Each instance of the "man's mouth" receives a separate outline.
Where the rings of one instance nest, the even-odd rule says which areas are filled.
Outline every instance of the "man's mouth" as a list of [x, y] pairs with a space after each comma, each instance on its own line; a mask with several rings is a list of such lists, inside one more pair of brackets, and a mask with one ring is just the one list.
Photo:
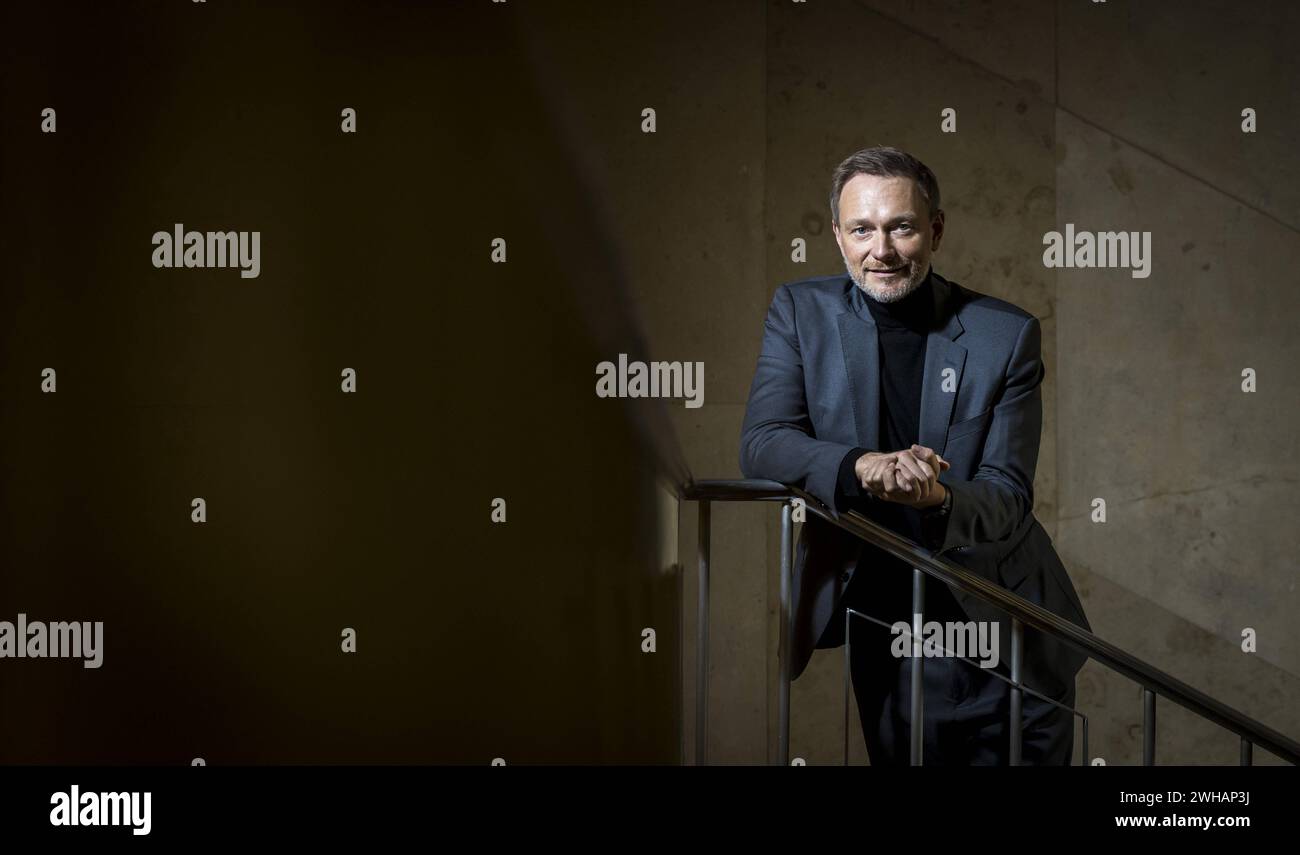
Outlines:
[[890, 276], [902, 271], [905, 266], [900, 266], [895, 268], [881, 269], [868, 269], [868, 272], [874, 275], [885, 277]]

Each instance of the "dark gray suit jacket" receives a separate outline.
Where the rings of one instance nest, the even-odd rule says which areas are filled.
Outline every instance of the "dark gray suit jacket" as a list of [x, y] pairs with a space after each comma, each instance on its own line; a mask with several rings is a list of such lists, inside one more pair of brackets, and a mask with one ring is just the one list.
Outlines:
[[[949, 559], [1087, 629], [1091, 628], [1072, 584], [1045, 530], [1033, 515], [1033, 483], [1040, 442], [1042, 365], [1039, 320], [1015, 305], [947, 281], [931, 270], [938, 322], [927, 338], [919, 432], [919, 444], [935, 449], [952, 467], [938, 478], [954, 497], [943, 544], [928, 544]], [[854, 447], [881, 450], [879, 432], [880, 387], [877, 328], [868, 310], [855, 311], [851, 299], [854, 282], [844, 274], [784, 284], [777, 289], [766, 317], [764, 339], [750, 393], [741, 436], [740, 467], [745, 477], [768, 479], [799, 486], [833, 509], [840, 462]], [[865, 551], [878, 551], [811, 513], [802, 527], [793, 570], [792, 679], [802, 674]], [[1030, 628], [1026, 628], [1023, 679], [1028, 687], [1057, 696], [1080, 669], [1086, 657]], [[1010, 655], [1010, 618], [970, 595], [950, 589], [970, 619], [998, 622], [1004, 662]]]

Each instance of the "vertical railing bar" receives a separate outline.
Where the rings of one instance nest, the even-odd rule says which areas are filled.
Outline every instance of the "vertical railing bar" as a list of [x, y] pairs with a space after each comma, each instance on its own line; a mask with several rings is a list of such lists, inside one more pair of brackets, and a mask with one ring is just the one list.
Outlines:
[[1023, 693], [1021, 689], [1022, 682], [1023, 650], [1023, 626], [1017, 618], [1011, 617], [1011, 676], [1013, 685], [1010, 691], [1009, 752], [1009, 766], [1020, 766], [1022, 761], [1023, 736], [1022, 711]]
[[912, 603], [913, 626], [912, 637], [911, 686], [911, 738], [910, 761], [913, 766], [923, 765], [924, 722], [923, 661], [921, 642], [923, 635], [924, 590], [925, 574], [918, 568], [913, 568]]
[[1089, 755], [1088, 728], [1088, 720], [1085, 716], [1082, 720], [1082, 735], [1083, 743], [1082, 750], [1081, 765], [1086, 766], [1091, 765], [1091, 761]]
[[1143, 731], [1143, 766], [1155, 766], [1155, 759], [1156, 695], [1152, 690], [1144, 688], [1143, 692], [1144, 704], [1143, 716], [1144, 720]]
[[844, 729], [843, 766], [849, 766], [849, 716], [851, 684], [851, 646], [850, 642], [851, 624], [851, 612], [850, 608], [845, 608], [845, 624], [844, 628], [845, 638], [844, 673]]
[[1240, 765], [1244, 766], [1248, 766], [1252, 765], [1253, 761], [1252, 753], [1253, 749], [1253, 744], [1247, 738], [1242, 737], [1240, 743]]
[[[686, 649], [685, 644], [685, 602], [684, 593], [686, 569], [680, 554], [680, 539], [674, 546], [678, 553], [676, 565], [677, 575], [677, 652], [676, 674], [679, 693], [679, 766], [686, 765], [687, 743], [685, 719], [689, 716], [686, 705], [685, 670]], [[681, 532], [681, 500], [678, 500], [678, 509], [677, 532]]]
[[707, 765], [707, 715], [708, 705], [709, 583], [711, 504], [710, 500], [700, 500], [699, 505], [698, 554], [697, 651], [696, 708], [696, 741], [695, 764], [699, 766]]
[[790, 685], [792, 636], [791, 591], [791, 562], [793, 542], [792, 504], [787, 501], [781, 504], [781, 548], [779, 670], [778, 697], [778, 759], [781, 766], [789, 766], [790, 714]]

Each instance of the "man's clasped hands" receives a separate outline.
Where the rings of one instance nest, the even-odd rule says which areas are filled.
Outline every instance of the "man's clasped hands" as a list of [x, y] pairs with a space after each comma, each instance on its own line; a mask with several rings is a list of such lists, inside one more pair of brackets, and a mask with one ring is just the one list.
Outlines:
[[856, 477], [861, 488], [877, 498], [921, 509], [939, 505], [945, 500], [946, 488], [937, 480], [939, 473], [950, 468], [949, 462], [941, 458], [934, 450], [914, 443], [909, 449], [893, 452], [869, 452], [858, 459], [854, 466]]

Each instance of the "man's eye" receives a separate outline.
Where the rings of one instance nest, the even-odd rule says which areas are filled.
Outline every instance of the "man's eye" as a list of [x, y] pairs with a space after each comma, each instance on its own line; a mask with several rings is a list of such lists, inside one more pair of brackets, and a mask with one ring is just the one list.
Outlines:
[[897, 227], [899, 231], [908, 232], [912, 231], [912, 226], [909, 224], [901, 224]]
[[853, 231], [856, 235], [856, 233], [861, 233], [865, 232], [865, 228], [860, 226], [855, 228]]

